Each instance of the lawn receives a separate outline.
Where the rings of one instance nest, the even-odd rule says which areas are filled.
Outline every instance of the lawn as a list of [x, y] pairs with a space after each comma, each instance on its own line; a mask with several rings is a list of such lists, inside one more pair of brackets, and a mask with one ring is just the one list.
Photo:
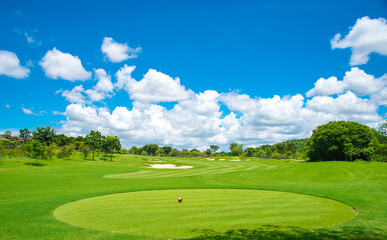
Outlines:
[[[161, 239], [165, 238], [222, 239], [232, 238], [243, 239], [263, 238], [282, 239], [308, 238], [313, 239], [385, 239], [387, 230], [387, 169], [385, 163], [337, 162], [320, 162], [314, 163], [266, 159], [242, 158], [238, 161], [229, 157], [223, 158], [162, 158], [127, 155], [118, 155], [110, 162], [98, 156], [96, 161], [84, 160], [79, 156], [74, 156], [69, 160], [40, 160], [41, 166], [35, 166], [32, 159], [5, 159], [0, 166], [0, 239]], [[160, 169], [144, 168], [149, 164], [158, 162], [158, 164], [193, 165], [192, 169]], [[177, 197], [183, 197], [183, 203], [177, 203]]]

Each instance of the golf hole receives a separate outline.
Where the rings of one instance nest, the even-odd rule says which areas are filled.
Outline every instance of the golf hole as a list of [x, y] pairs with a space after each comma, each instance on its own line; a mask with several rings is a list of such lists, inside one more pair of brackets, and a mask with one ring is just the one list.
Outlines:
[[[356, 214], [348, 204], [324, 198], [287, 192], [256, 190], [228, 189], [183, 189], [181, 190], [162, 190], [133, 192], [108, 195], [84, 199], [66, 204], [55, 209], [54, 216], [59, 220], [77, 227], [120, 233], [134, 234], [140, 236], [148, 236], [178, 238], [194, 237], [198, 234], [195, 230], [208, 229], [220, 232], [239, 229], [252, 229], [269, 224], [284, 227], [293, 226], [311, 229], [336, 225], [352, 219]], [[180, 198], [184, 199], [183, 203], [175, 200]]]

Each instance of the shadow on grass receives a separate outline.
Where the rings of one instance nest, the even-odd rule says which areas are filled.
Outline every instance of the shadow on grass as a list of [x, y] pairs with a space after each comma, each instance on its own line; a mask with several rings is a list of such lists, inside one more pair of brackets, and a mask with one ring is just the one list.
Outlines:
[[210, 229], [198, 230], [192, 230], [195, 232], [199, 233], [200, 235], [189, 240], [204, 240], [211, 239], [215, 240], [232, 239], [255, 239], [280, 240], [278, 239], [293, 240], [303, 239], [312, 240], [322, 240], [326, 239], [339, 240], [349, 239], [354, 240], [381, 240], [387, 239], [387, 234], [379, 229], [371, 229], [360, 227], [344, 227], [340, 230], [319, 229], [309, 230], [296, 227], [290, 227], [285, 229], [282, 227], [264, 226], [266, 227], [259, 228], [252, 230], [242, 229], [236, 230], [232, 230], [222, 233]]
[[46, 164], [38, 162], [39, 163], [33, 162], [29, 162], [25, 163], [26, 165], [35, 166], [42, 166], [46, 165]]

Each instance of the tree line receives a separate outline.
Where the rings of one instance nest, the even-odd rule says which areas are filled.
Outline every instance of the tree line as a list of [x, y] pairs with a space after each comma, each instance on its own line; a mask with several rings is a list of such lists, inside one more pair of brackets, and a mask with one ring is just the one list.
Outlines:
[[114, 151], [117, 151], [121, 149], [120, 139], [116, 136], [104, 136], [98, 131], [93, 130], [88, 134], [86, 136], [70, 137], [63, 134], [56, 134], [55, 129], [50, 126], [38, 126], [35, 130], [31, 131], [26, 128], [19, 130], [19, 136], [12, 136], [12, 132], [8, 131], [1, 135], [0, 146], [0, 160], [5, 156], [25, 156], [34, 158], [38, 166], [38, 159], [50, 159], [55, 156], [64, 159], [70, 157], [74, 151], [82, 152], [86, 159], [90, 152], [94, 153], [92, 158], [94, 161], [94, 154], [96, 150], [104, 151], [105, 155], [110, 156], [110, 160], [112, 161]]
[[[219, 152], [219, 146], [215, 145], [210, 145], [208, 149], [201, 151], [195, 148], [179, 150], [170, 146], [159, 146], [156, 144], [147, 144], [141, 147], [132, 146], [129, 150], [121, 147], [120, 139], [116, 136], [104, 136], [98, 131], [91, 130], [91, 132], [85, 136], [69, 137], [63, 134], [56, 134], [54, 129], [50, 126], [38, 127], [33, 132], [26, 129], [20, 129], [19, 139], [12, 139], [12, 133], [8, 131], [0, 136], [4, 138], [0, 142], [0, 159], [5, 155], [15, 156], [16, 155], [22, 155], [35, 158], [37, 164], [38, 158], [46, 159], [50, 159], [55, 155], [59, 158], [67, 158], [71, 155], [73, 151], [80, 151], [86, 158], [91, 151], [93, 161], [95, 151], [102, 151], [112, 159], [114, 152], [140, 155], [182, 157], [234, 156], [256, 157], [260, 158], [279, 159], [285, 159], [292, 158], [313, 161], [354, 161], [358, 160], [371, 161], [387, 161], [387, 120], [376, 129], [355, 122], [347, 121], [334, 121], [317, 127], [310, 138], [298, 139], [290, 140], [270, 145], [266, 144], [259, 147], [248, 147], [244, 149], [243, 144], [233, 143], [229, 144], [228, 152], [223, 151]], [[25, 142], [22, 145], [17, 140]]]

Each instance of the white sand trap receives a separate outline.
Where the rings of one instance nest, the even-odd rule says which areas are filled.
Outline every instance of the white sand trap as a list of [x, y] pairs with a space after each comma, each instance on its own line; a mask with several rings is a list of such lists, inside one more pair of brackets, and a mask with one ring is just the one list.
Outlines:
[[182, 166], [177, 166], [173, 164], [151, 164], [150, 166], [151, 168], [164, 169], [186, 169], [193, 168], [193, 166], [184, 165]]
[[234, 158], [229, 161], [242, 161], [238, 158]]
[[219, 161], [224, 161], [226, 159], [219, 159]]

